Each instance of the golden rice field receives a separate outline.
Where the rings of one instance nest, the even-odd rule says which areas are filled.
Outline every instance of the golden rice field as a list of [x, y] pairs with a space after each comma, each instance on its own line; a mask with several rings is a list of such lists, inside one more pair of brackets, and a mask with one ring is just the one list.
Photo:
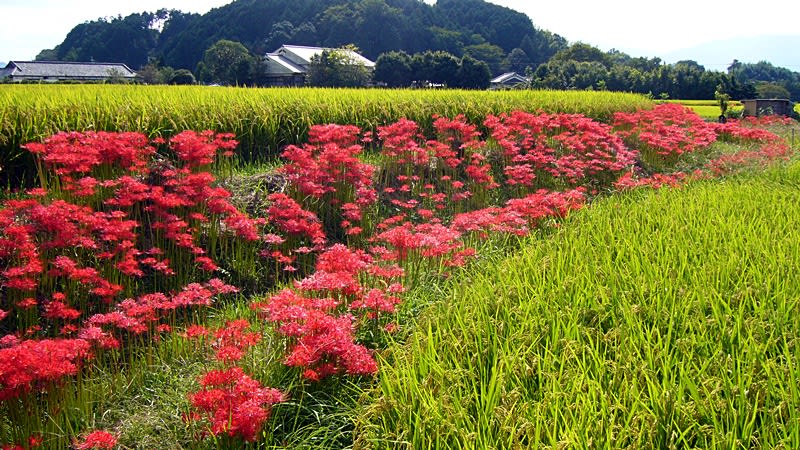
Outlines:
[[234, 133], [240, 144], [237, 154], [246, 161], [264, 160], [274, 156], [284, 145], [303, 142], [311, 125], [323, 123], [354, 124], [366, 130], [404, 117], [416, 121], [426, 131], [431, 131], [433, 115], [452, 117], [462, 113], [470, 121], [478, 123], [488, 114], [514, 110], [579, 113], [601, 120], [609, 119], [615, 111], [631, 111], [652, 106], [651, 102], [641, 95], [600, 92], [514, 91], [411, 90], [290, 88], [267, 89], [191, 86], [54, 85], [2, 85], [0, 89], [0, 166], [7, 168], [25, 167], [27, 155], [18, 147], [22, 144], [43, 138], [59, 131], [74, 130], [137, 131], [152, 136], [169, 136], [183, 130], [211, 130]]

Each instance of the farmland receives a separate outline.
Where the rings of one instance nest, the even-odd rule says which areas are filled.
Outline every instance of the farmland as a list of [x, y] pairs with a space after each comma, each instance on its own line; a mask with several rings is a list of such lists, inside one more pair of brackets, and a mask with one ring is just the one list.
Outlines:
[[311, 125], [325, 123], [352, 124], [364, 129], [371, 129], [404, 118], [416, 121], [425, 132], [432, 133], [433, 115], [452, 117], [461, 114], [477, 124], [485, 116], [515, 109], [582, 114], [607, 121], [615, 111], [630, 111], [651, 105], [643, 96], [607, 93], [527, 91], [485, 92], [455, 91], [295, 89], [258, 89], [211, 87], [105, 86], [58, 86], [36, 85], [21, 86], [3, 85], [0, 89], [0, 161], [1, 167], [30, 168], [32, 162], [26, 153], [20, 152], [19, 145], [46, 137], [60, 131], [136, 131], [151, 137], [167, 137], [186, 129], [207, 130], [235, 133], [238, 142], [237, 157], [243, 161], [262, 161], [275, 158], [284, 145], [304, 143]]
[[[31, 160], [37, 186], [7, 194], [0, 211], [0, 445], [51, 448], [392, 448], [478, 448], [601, 443], [604, 447], [710, 445], [797, 444], [797, 403], [790, 337], [798, 332], [794, 311], [797, 286], [784, 271], [797, 266], [798, 240], [789, 223], [797, 207], [795, 150], [783, 137], [798, 127], [795, 122], [769, 119], [709, 123], [679, 105], [653, 105], [638, 96], [547, 92], [495, 98], [480, 92], [425, 93], [345, 91], [186, 91], [171, 125], [152, 120], [138, 107], [139, 123], [111, 113], [129, 100], [106, 100], [87, 88], [73, 108], [13, 121], [41, 134], [16, 152]], [[297, 117], [289, 142], [267, 130], [257, 138], [249, 125], [227, 131], [231, 117], [281, 109], [260, 96], [279, 93], [303, 99], [309, 112], [346, 97], [347, 107]], [[244, 138], [252, 148], [276, 146], [269, 158], [237, 157]], [[383, 102], [379, 109], [401, 118], [370, 112], [367, 101]], [[224, 96], [241, 96], [225, 114]]]
[[[702, 118], [709, 120], [716, 120], [720, 114], [720, 110], [718, 102], [714, 100], [672, 100], [667, 103], [673, 103], [682, 105], [688, 107]], [[731, 112], [735, 113], [743, 111], [743, 105], [737, 101], [730, 101], [728, 107]]]
[[730, 448], [734, 447], [795, 448], [800, 446], [797, 385], [800, 374], [795, 335], [800, 327], [797, 312], [800, 287], [791, 272], [800, 264], [800, 236], [792, 225], [800, 204], [800, 166], [718, 182], [700, 182], [684, 188], [658, 192], [639, 191], [603, 200], [570, 217], [554, 235], [542, 234], [525, 241], [519, 254], [497, 259], [458, 281], [427, 315], [407, 345], [388, 357], [371, 413], [363, 427], [374, 432], [364, 439], [376, 448], [393, 448], [392, 442], [407, 442], [410, 448], [532, 448], [559, 443], [580, 448]]

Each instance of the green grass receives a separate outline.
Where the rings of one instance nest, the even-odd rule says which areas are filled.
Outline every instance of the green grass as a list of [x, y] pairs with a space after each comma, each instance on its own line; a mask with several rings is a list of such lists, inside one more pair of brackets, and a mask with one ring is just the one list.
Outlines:
[[516, 256], [491, 262], [442, 292], [426, 294], [416, 301], [439, 304], [426, 313], [407, 343], [384, 356], [379, 383], [359, 424], [358, 445], [374, 448], [800, 448], [800, 306], [800, 284], [796, 272], [800, 264], [800, 230], [795, 226], [800, 206], [800, 164], [790, 168], [721, 181], [699, 182], [680, 189], [655, 191], [642, 190], [601, 200], [569, 218], [553, 237], [532, 237]]

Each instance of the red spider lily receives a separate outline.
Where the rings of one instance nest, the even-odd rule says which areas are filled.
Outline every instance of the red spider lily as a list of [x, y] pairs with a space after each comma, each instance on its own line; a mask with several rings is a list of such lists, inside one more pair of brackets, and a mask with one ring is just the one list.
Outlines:
[[150, 159], [155, 152], [155, 148], [151, 146], [146, 136], [140, 133], [94, 132], [90, 131], [85, 133], [75, 132], [62, 132], [48, 138], [42, 143], [29, 143], [23, 147], [38, 156], [48, 167], [52, 167], [57, 175], [66, 175], [90, 173], [96, 166], [104, 165], [119, 167], [126, 171], [135, 172], [145, 172]]
[[49, 383], [59, 381], [65, 377], [75, 375], [80, 368], [82, 362], [91, 357], [90, 346], [88, 341], [81, 339], [48, 339], [44, 340], [24, 340], [13, 345], [0, 349], [0, 401], [17, 397], [31, 390], [45, 387]]
[[169, 140], [170, 146], [180, 159], [185, 162], [191, 167], [197, 167], [210, 164], [214, 161], [218, 151], [223, 149], [223, 156], [231, 156], [238, 142], [233, 139], [235, 135], [222, 133], [218, 134], [208, 130], [198, 134], [193, 131], [184, 131], [174, 136]]
[[457, 230], [446, 227], [440, 224], [423, 224], [415, 225], [409, 222], [401, 224], [373, 236], [372, 242], [384, 243], [390, 245], [393, 251], [389, 256], [388, 260], [403, 262], [409, 259], [412, 254], [416, 254], [426, 257], [432, 258], [444, 256], [460, 247], [460, 234]]
[[93, 450], [106, 449], [111, 450], [117, 445], [117, 438], [110, 432], [102, 430], [96, 430], [87, 434], [82, 441], [74, 443], [76, 450], [88, 450], [95, 449]]
[[636, 154], [627, 149], [620, 138], [614, 135], [611, 128], [581, 115], [569, 114], [533, 114], [520, 111], [487, 117], [485, 124], [490, 130], [492, 137], [501, 150], [505, 166], [503, 171], [510, 186], [550, 187], [551, 179], [559, 179], [574, 185], [583, 183], [587, 180], [601, 180], [605, 174], [615, 174], [631, 166], [634, 162]]
[[336, 192], [338, 187], [351, 186], [356, 189], [371, 186], [374, 167], [359, 160], [357, 156], [364, 150], [356, 143], [359, 130], [356, 126], [330, 125], [318, 125], [311, 127], [309, 143], [302, 147], [288, 146], [281, 156], [290, 162], [281, 168], [301, 194], [320, 198], [329, 193]]
[[248, 348], [252, 347], [260, 341], [261, 337], [258, 332], [247, 332], [251, 325], [247, 320], [241, 319], [226, 322], [225, 326], [213, 332], [214, 341], [212, 344], [216, 351], [216, 358], [221, 361], [228, 363], [240, 360]]
[[618, 135], [624, 138], [632, 148], [637, 148], [642, 151], [649, 150], [663, 158], [673, 158], [687, 152], [692, 152], [706, 147], [715, 141], [714, 125], [707, 123], [688, 108], [677, 104], [661, 104], [650, 110], [642, 110], [632, 113], [614, 113], [614, 127]]
[[324, 244], [326, 238], [320, 222], [315, 214], [305, 210], [294, 200], [284, 194], [277, 193], [271, 194], [268, 198], [272, 203], [267, 212], [269, 217], [270, 222], [279, 227], [284, 232], [294, 235], [304, 236], [308, 238], [316, 245]]
[[[213, 435], [219, 435], [224, 434], [233, 437], [238, 437], [246, 441], [255, 441], [259, 432], [270, 415], [272, 405], [285, 401], [285, 395], [276, 389], [264, 387], [257, 381], [251, 378], [239, 367], [233, 367], [228, 369], [211, 371], [205, 374], [200, 380], [201, 389], [196, 392], [189, 394], [189, 399], [193, 407], [200, 411], [210, 423], [209, 432]], [[190, 419], [197, 420], [199, 416], [190, 416]]]
[[354, 310], [362, 309], [377, 313], [394, 313], [397, 305], [401, 302], [400, 298], [396, 296], [387, 295], [387, 292], [380, 289], [374, 288], [371, 289], [359, 299], [350, 303], [350, 308]]
[[780, 142], [780, 137], [769, 131], [759, 128], [755, 128], [753, 122], [748, 120], [737, 121], [731, 120], [724, 123], [713, 123], [714, 130], [721, 140], [737, 142], [752, 142], [775, 143]]
[[429, 149], [419, 144], [424, 139], [420, 132], [418, 125], [413, 121], [406, 119], [402, 119], [397, 122], [386, 126], [378, 127], [378, 136], [382, 144], [382, 154], [392, 158], [392, 164], [402, 165], [407, 164], [422, 166], [427, 165], [430, 161], [431, 153]]
[[654, 189], [658, 189], [664, 187], [679, 187], [686, 179], [687, 175], [682, 172], [677, 172], [670, 174], [663, 174], [657, 173], [647, 177], [634, 177], [632, 173], [628, 172], [615, 182], [614, 187], [619, 190], [629, 190], [641, 187], [649, 187]]

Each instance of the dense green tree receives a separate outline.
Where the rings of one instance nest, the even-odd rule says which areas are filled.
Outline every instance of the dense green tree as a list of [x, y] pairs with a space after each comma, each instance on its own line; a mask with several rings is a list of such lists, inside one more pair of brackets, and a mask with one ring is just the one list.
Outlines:
[[508, 67], [506, 63], [506, 54], [500, 46], [487, 43], [483, 43], [481, 44], [471, 45], [464, 48], [464, 55], [467, 55], [475, 59], [486, 63], [489, 67], [491, 74], [498, 75], [507, 71]]
[[566, 39], [556, 34], [541, 30], [534, 30], [534, 32], [526, 35], [521, 42], [519, 46], [531, 60], [531, 64], [532, 69], [536, 69], [539, 65], [544, 64], [550, 60], [554, 55], [568, 46]]
[[150, 85], [163, 84], [167, 84], [175, 71], [170, 67], [162, 67], [155, 61], [151, 61], [136, 72], [136, 75], [139, 82]]
[[508, 70], [516, 72], [520, 74], [524, 74], [528, 68], [532, 66], [532, 63], [525, 51], [520, 48], [515, 48], [507, 55], [505, 63], [508, 69]]
[[468, 89], [486, 89], [490, 86], [491, 76], [490, 68], [484, 61], [480, 61], [466, 54], [461, 60], [457, 73], [457, 87]]
[[560, 51], [554, 55], [552, 59], [558, 61], [592, 62], [599, 62], [607, 68], [610, 68], [612, 64], [612, 58], [606, 53], [597, 48], [585, 43], [578, 42]]
[[35, 60], [38, 61], [55, 61], [59, 60], [58, 55], [58, 47], [51, 49], [45, 49], [41, 51], [36, 55]]
[[192, 72], [186, 69], [179, 69], [174, 71], [172, 75], [168, 80], [168, 84], [175, 85], [191, 85], [196, 84], [196, 80]]
[[207, 49], [204, 54], [203, 61], [204, 65], [202, 69], [198, 69], [202, 81], [212, 83], [217, 83], [225, 85], [237, 85], [248, 84], [251, 80], [250, 76], [254, 62], [254, 58], [249, 52], [245, 46], [238, 42], [226, 40], [220, 40]]
[[449, 53], [441, 51], [426, 51], [426, 52], [415, 54], [412, 58], [411, 68], [416, 82], [426, 82], [448, 86], [457, 86], [457, 74], [460, 62], [455, 56]]
[[409, 87], [414, 80], [412, 69], [412, 57], [405, 52], [392, 51], [381, 55], [377, 59], [374, 71], [374, 81], [385, 83], [390, 87]]
[[758, 82], [755, 87], [757, 92], [757, 97], [761, 99], [789, 99], [791, 96], [790, 92], [782, 85], [774, 82]]
[[351, 57], [349, 52], [344, 49], [333, 49], [331, 50], [325, 50], [318, 55], [312, 57], [308, 70], [308, 77], [307, 81], [309, 85], [321, 87], [364, 87], [369, 83], [371, 75], [370, 70], [359, 61]]

